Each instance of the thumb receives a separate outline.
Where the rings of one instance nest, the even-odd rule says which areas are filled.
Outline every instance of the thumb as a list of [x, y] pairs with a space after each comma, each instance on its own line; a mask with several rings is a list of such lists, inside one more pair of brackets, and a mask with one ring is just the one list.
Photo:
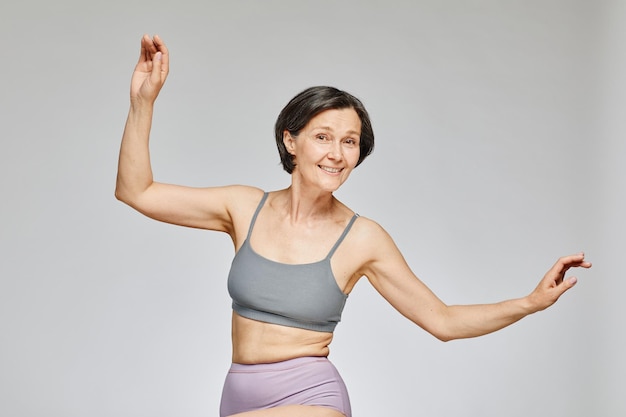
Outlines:
[[568, 290], [572, 288], [577, 282], [577, 278], [575, 277], [571, 277], [564, 280], [563, 281], [559, 286], [560, 291], [559, 296], [566, 292]]
[[150, 77], [150, 81], [155, 85], [159, 85], [161, 81], [162, 58], [162, 52], [158, 51], [154, 56], [152, 62], [152, 68]]
[[539, 298], [542, 299], [541, 306], [537, 311], [543, 310], [547, 308], [557, 302], [564, 293], [573, 287], [576, 283], [577, 279], [573, 277], [565, 279], [557, 285], [547, 288], [543, 287], [543, 291], [540, 290], [539, 292], [543, 292], [543, 296]]

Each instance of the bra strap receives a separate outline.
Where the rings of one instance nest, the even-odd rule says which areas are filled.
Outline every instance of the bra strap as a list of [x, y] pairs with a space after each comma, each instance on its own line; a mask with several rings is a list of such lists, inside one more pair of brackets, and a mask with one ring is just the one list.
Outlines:
[[330, 251], [327, 256], [328, 259], [331, 258], [336, 250], [342, 242], [350, 230], [355, 221], [359, 216], [359, 215], [355, 213], [351, 219], [341, 235], [335, 244]]
[[258, 205], [252, 218], [250, 224], [247, 235], [247, 240], [249, 241], [252, 231], [258, 215], [266, 200], [268, 196], [268, 192], [264, 192], [264, 194]]

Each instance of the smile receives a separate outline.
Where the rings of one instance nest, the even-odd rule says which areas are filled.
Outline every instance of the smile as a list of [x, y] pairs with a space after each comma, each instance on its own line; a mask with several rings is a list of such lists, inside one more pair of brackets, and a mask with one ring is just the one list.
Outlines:
[[342, 168], [335, 168], [327, 167], [319, 165], [318, 166], [318, 167], [327, 172], [332, 173], [338, 173], [342, 171], [344, 169]]

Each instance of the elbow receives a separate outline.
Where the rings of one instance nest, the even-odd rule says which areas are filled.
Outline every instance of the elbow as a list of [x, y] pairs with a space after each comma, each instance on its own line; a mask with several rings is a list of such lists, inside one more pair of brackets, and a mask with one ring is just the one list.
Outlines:
[[442, 332], [431, 332], [432, 335], [437, 339], [442, 342], [448, 342], [456, 339], [456, 338], [449, 334]]
[[114, 197], [119, 201], [124, 201], [123, 184], [122, 180], [121, 180], [119, 172], [118, 173], [115, 184]]
[[455, 339], [448, 337], [435, 335], [436, 338], [440, 341], [445, 343]]
[[117, 189], [116, 188], [114, 195], [117, 200], [123, 203], [136, 210], [141, 211], [139, 208], [138, 203], [138, 199], [133, 197], [130, 193], [122, 192]]
[[119, 201], [125, 204], [135, 210], [150, 217], [149, 213], [149, 198], [146, 200], [146, 189], [142, 191], [140, 190], [126, 185], [118, 180], [114, 193], [115, 198]]
[[116, 191], [114, 194], [115, 199], [119, 201], [128, 205], [130, 205], [129, 201], [120, 193]]
[[456, 332], [454, 326], [451, 326], [452, 323], [447, 315], [447, 310], [444, 310], [440, 315], [437, 320], [432, 321], [429, 325], [424, 327], [424, 329], [438, 340], [443, 342], [447, 342], [458, 339], [460, 338], [460, 334]]
[[413, 322], [416, 324], [432, 336], [442, 342], [446, 342], [457, 339], [451, 332], [446, 330], [445, 326], [441, 325], [428, 325], [425, 323], [423, 323], [416, 321]]
[[117, 200], [125, 203], [128, 204], [128, 200], [127, 196], [123, 191], [119, 184], [117, 184], [114, 192], [114, 196]]
[[124, 187], [124, 186], [118, 179], [114, 193], [114, 197], [119, 201], [124, 203], [132, 207], [134, 199], [133, 194], [129, 191], [128, 187]]
[[114, 192], [114, 196], [116, 200], [121, 201], [123, 201], [121, 192], [120, 192], [118, 188], [116, 187]]

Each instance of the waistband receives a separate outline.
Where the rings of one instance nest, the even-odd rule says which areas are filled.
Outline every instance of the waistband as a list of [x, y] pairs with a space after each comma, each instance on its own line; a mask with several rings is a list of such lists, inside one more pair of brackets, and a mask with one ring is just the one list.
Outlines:
[[330, 363], [330, 361], [327, 357], [319, 356], [321, 357], [310, 356], [306, 356], [273, 363], [247, 364], [232, 363], [229, 372], [239, 372], [243, 373], [283, 371], [314, 363]]

